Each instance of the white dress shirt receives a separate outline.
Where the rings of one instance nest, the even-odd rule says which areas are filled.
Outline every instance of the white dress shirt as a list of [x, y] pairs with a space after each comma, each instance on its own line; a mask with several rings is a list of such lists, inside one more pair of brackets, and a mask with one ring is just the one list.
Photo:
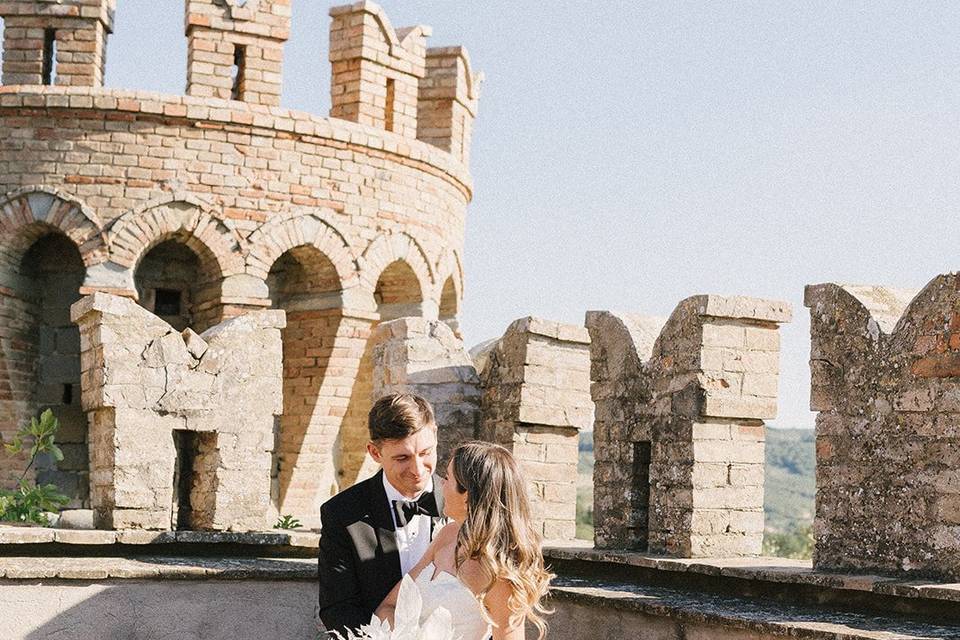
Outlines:
[[[395, 528], [395, 531], [401, 566], [401, 575], [406, 575], [421, 559], [429, 546], [431, 539], [431, 517], [417, 513], [403, 528], [398, 526], [397, 515], [394, 508], [393, 501], [410, 501], [411, 499], [404, 496], [390, 483], [384, 473], [383, 482]], [[423, 493], [433, 491], [433, 479], [431, 478], [427, 487], [412, 499], [418, 499]]]

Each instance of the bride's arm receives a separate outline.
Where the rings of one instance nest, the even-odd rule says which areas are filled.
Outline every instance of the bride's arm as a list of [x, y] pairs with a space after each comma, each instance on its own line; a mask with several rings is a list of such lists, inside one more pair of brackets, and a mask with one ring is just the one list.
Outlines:
[[483, 602], [494, 625], [492, 636], [493, 640], [524, 640], [525, 636], [524, 625], [525, 621], [524, 617], [511, 619], [511, 613], [509, 605], [509, 599], [514, 591], [511, 584], [505, 580], [499, 578], [494, 585], [486, 595]]
[[[424, 568], [434, 560], [437, 548], [451, 542], [456, 537], [456, 524], [451, 522], [438, 532], [421, 559], [409, 572], [411, 578], [416, 580]], [[376, 609], [375, 614], [380, 620], [388, 620], [392, 629], [394, 622], [394, 612], [399, 592], [400, 585], [399, 581]]]

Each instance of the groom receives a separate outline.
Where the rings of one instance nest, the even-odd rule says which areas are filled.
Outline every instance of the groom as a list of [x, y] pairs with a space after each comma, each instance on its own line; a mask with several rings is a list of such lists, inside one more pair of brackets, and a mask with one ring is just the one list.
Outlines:
[[439, 479], [433, 474], [437, 459], [437, 427], [431, 406], [424, 398], [409, 394], [392, 394], [377, 400], [370, 412], [368, 453], [383, 467], [376, 475], [336, 495], [321, 506], [321, 535], [319, 553], [319, 616], [328, 631], [337, 631], [346, 636], [346, 629], [355, 629], [370, 622], [371, 616], [387, 594], [421, 559], [434, 535], [441, 528], [443, 508]]

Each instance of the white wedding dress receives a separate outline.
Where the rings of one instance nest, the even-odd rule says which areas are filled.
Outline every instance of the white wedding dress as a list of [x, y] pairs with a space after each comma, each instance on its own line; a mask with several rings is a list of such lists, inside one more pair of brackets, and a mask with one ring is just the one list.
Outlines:
[[462, 640], [485, 640], [492, 636], [490, 627], [482, 615], [480, 603], [471, 591], [456, 575], [443, 571], [438, 571], [434, 564], [430, 563], [422, 570], [415, 582], [422, 599], [422, 607], [420, 617], [421, 625], [437, 607], [442, 607], [450, 613], [454, 630], [453, 637]]

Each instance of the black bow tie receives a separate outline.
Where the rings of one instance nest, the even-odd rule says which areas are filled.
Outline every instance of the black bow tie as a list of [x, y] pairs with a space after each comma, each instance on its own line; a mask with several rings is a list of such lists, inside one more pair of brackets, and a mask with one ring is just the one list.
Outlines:
[[398, 527], [405, 527], [415, 515], [424, 515], [432, 517], [439, 517], [439, 512], [433, 492], [424, 492], [416, 501], [398, 500], [392, 502], [395, 515], [397, 521]]

